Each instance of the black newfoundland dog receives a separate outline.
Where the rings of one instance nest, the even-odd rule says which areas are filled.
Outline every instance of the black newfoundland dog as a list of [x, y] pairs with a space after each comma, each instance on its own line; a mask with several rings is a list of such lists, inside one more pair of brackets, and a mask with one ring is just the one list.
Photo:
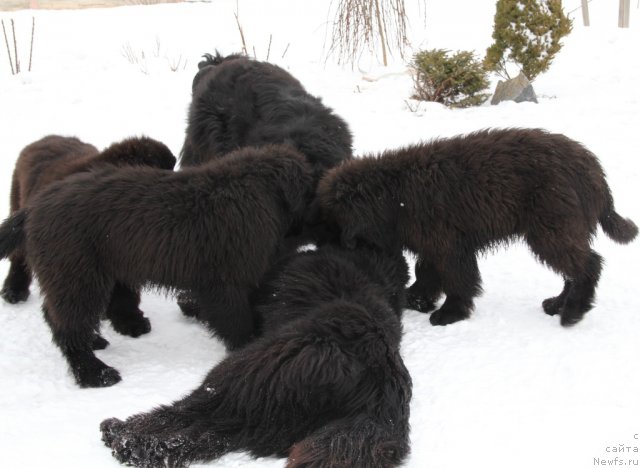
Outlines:
[[72, 175], [40, 192], [25, 209], [17, 212], [0, 226], [0, 257], [5, 257], [18, 246], [25, 244], [28, 261], [38, 278], [44, 299], [43, 308], [54, 338], [67, 360], [79, 385], [85, 387], [110, 386], [121, 380], [118, 372], [95, 357], [92, 349], [101, 315], [106, 309], [116, 284], [122, 284], [133, 290], [146, 285], [172, 289], [197, 290], [202, 305], [201, 318], [232, 348], [245, 344], [255, 332], [248, 297], [272, 262], [287, 231], [297, 218], [301, 218], [312, 192], [312, 173], [303, 156], [289, 147], [273, 145], [258, 149], [248, 148], [197, 168], [176, 172], [141, 167], [111, 169]]
[[[287, 144], [301, 152], [312, 166], [316, 182], [326, 170], [352, 157], [352, 137], [346, 122], [338, 116], [319, 99], [309, 94], [298, 80], [278, 66], [236, 54], [223, 56], [216, 52], [215, 56], [207, 53], [198, 65], [199, 69], [194, 78], [185, 139], [180, 160], [182, 168], [196, 166], [223, 156], [232, 151], [245, 146], [262, 146], [268, 144]], [[184, 314], [199, 317], [200, 301], [195, 291], [181, 291], [178, 295], [178, 303]], [[293, 249], [309, 241], [308, 236], [300, 232], [288, 238], [288, 248]]]
[[312, 166], [317, 177], [326, 170], [352, 157], [352, 138], [347, 123], [322, 103], [320, 99], [309, 94], [298, 80], [278, 66], [236, 54], [223, 57], [217, 52], [215, 56], [206, 54], [193, 81], [192, 101], [189, 109], [187, 130], [180, 160], [182, 167], [198, 165], [244, 146], [260, 146], [273, 143], [291, 145], [305, 156]]
[[294, 254], [279, 262], [267, 276], [256, 297], [254, 310], [260, 323], [261, 337], [230, 355], [213, 368], [198, 388], [179, 401], [121, 421], [115, 418], [104, 420], [100, 426], [105, 443], [120, 462], [140, 467], [184, 467], [193, 462], [211, 460], [231, 451], [248, 450], [255, 456], [288, 456], [288, 467], [397, 467], [409, 453], [408, 426], [411, 380], [399, 353], [404, 288], [408, 278], [406, 262], [401, 254], [391, 255], [362, 247], [353, 251], [327, 246], [316, 251]]
[[581, 144], [564, 136], [537, 129], [482, 130], [465, 136], [433, 141], [349, 162], [328, 172], [317, 188], [320, 217], [339, 226], [343, 244], [349, 246], [360, 240], [385, 248], [405, 247], [418, 255], [415, 283], [408, 289], [408, 306], [421, 311], [431, 311], [442, 292], [447, 295], [444, 304], [429, 318], [433, 325], [445, 325], [467, 318], [473, 307], [473, 299], [481, 290], [476, 254], [516, 238], [524, 239], [538, 259], [565, 278], [562, 294], [542, 302], [545, 312], [551, 315], [560, 314], [562, 325], [576, 324], [591, 307], [602, 264], [602, 258], [590, 248], [590, 243], [599, 222], [606, 234], [616, 242], [629, 243], [637, 234], [636, 224], [616, 214], [612, 196], [597, 158]]
[[[101, 152], [94, 146], [83, 142], [77, 138], [54, 135], [49, 135], [26, 146], [18, 157], [13, 175], [10, 197], [10, 213], [12, 214], [23, 208], [41, 191], [53, 183], [75, 173], [88, 172], [107, 166], [147, 166], [170, 170], [174, 168], [176, 159], [171, 152], [164, 144], [146, 137], [130, 138], [114, 144]], [[117, 284], [106, 312], [115, 329], [124, 334], [135, 337], [150, 331], [150, 324], [138, 308], [140, 300], [139, 291], [131, 289], [121, 284]], [[10, 254], [10, 269], [0, 294], [8, 303], [17, 303], [28, 299], [32, 276], [24, 248], [18, 248]], [[95, 346], [104, 347], [107, 343], [97, 339]]]

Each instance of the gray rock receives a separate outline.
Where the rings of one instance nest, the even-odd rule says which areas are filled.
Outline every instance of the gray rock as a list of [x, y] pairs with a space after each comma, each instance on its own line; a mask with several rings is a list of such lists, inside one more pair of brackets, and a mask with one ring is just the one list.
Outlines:
[[531, 102], [538, 103], [536, 95], [530, 82], [524, 74], [520, 73], [517, 77], [504, 81], [499, 81], [490, 104], [495, 105], [506, 100], [511, 100], [517, 102]]

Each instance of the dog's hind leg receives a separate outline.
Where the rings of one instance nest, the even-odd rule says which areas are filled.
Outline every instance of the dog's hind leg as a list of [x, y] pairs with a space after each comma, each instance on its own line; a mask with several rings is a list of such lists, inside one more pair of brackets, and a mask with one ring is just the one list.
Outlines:
[[253, 339], [254, 335], [254, 318], [249, 301], [250, 289], [233, 285], [219, 285], [206, 292], [200, 291], [194, 295], [199, 299], [201, 308], [199, 317], [218, 337], [224, 341], [228, 349], [237, 349]]
[[117, 281], [112, 292], [110, 301], [106, 311], [106, 316], [111, 322], [114, 328], [117, 332], [127, 336], [136, 337], [150, 332], [151, 328], [150, 322], [139, 308], [140, 298], [140, 293], [138, 289], [134, 289]]
[[565, 326], [573, 325], [581, 320], [585, 313], [592, 308], [596, 288], [602, 267], [602, 258], [594, 251], [589, 248], [588, 238], [581, 240], [575, 230], [565, 231], [557, 230], [554, 236], [545, 235], [537, 236], [530, 233], [527, 237], [527, 241], [532, 250], [539, 258], [543, 262], [565, 277], [565, 282], [563, 290], [559, 296], [546, 299], [542, 305], [546, 313], [552, 315], [557, 314], [561, 315], [561, 324]]
[[14, 251], [10, 258], [10, 268], [2, 288], [0, 295], [9, 303], [14, 304], [19, 302], [26, 301], [29, 296], [29, 289], [32, 279], [31, 271], [28, 265], [23, 251], [21, 249], [18, 251]]
[[446, 299], [441, 307], [430, 315], [430, 322], [434, 325], [447, 325], [468, 318], [474, 306], [473, 299], [482, 292], [480, 274], [474, 250], [461, 248], [450, 253], [444, 262], [441, 272], [443, 290], [446, 295]]
[[196, 460], [208, 460], [217, 458], [236, 448], [233, 444], [234, 434], [238, 432], [234, 424], [222, 423], [219, 428], [215, 416], [216, 408], [224, 403], [206, 390], [208, 387], [200, 387], [183, 399], [170, 405], [157, 408], [149, 412], [132, 416], [125, 421], [114, 418], [104, 420], [100, 425], [103, 441], [107, 447], [111, 448], [113, 456], [122, 463], [142, 467], [183, 467]]
[[[0, 293], [6, 302], [13, 304], [24, 301], [29, 297], [29, 288], [32, 278], [31, 271], [26, 261], [24, 248], [18, 248], [11, 253], [10, 258], [10, 268]], [[13, 214], [20, 209], [20, 184], [16, 173], [14, 171], [12, 179], [12, 183], [10, 195], [10, 212]]]
[[[350, 394], [360, 404], [361, 393], [354, 391], [366, 369], [353, 353], [343, 351], [338, 344], [340, 338], [333, 336], [334, 330], [340, 324], [344, 314], [340, 310], [319, 324], [316, 320], [286, 325], [278, 336], [260, 339], [229, 355], [212, 369], [199, 387], [181, 400], [146, 413], [135, 415], [123, 421], [114, 418], [103, 421], [100, 427], [102, 439], [120, 462], [142, 467], [171, 466], [185, 466], [191, 462], [212, 460], [230, 451], [244, 449], [257, 456], [284, 454], [295, 440], [312, 429], [336, 407], [346, 408], [342, 404]], [[364, 328], [359, 322], [355, 328], [358, 333]]]
[[98, 333], [100, 315], [108, 303], [111, 287], [106, 288], [103, 295], [100, 289], [93, 287], [87, 282], [74, 279], [68, 290], [53, 287], [45, 288], [45, 302], [43, 306], [43, 311], [47, 322], [52, 330], [53, 340], [61, 350], [68, 363], [73, 376], [80, 387], [105, 387], [113, 385], [121, 380], [120, 376], [117, 370], [108, 366], [94, 355], [93, 350], [97, 343], [101, 338]]
[[406, 291], [406, 304], [407, 308], [426, 313], [432, 311], [437, 306], [435, 304], [442, 292], [442, 283], [441, 278], [434, 264], [428, 260], [424, 259], [419, 259], [416, 264], [415, 271], [416, 280]]
[[122, 463], [140, 467], [171, 466], [186, 466], [190, 461], [215, 459], [230, 451], [239, 449], [237, 441], [243, 430], [251, 432], [245, 419], [250, 416], [259, 417], [262, 411], [267, 411], [264, 405], [255, 405], [256, 394], [265, 397], [264, 393], [269, 389], [270, 370], [278, 364], [278, 355], [273, 356], [267, 352], [269, 348], [256, 342], [248, 347], [230, 355], [211, 370], [201, 385], [188, 395], [174, 403], [132, 416], [123, 421], [116, 418], [105, 419], [100, 425], [103, 443], [112, 450], [112, 455]]
[[595, 291], [600, 275], [603, 261], [601, 256], [591, 249], [582, 269], [574, 278], [572, 286], [566, 297], [564, 305], [561, 314], [561, 324], [564, 326], [570, 326], [580, 321], [586, 312], [590, 310], [593, 306]]

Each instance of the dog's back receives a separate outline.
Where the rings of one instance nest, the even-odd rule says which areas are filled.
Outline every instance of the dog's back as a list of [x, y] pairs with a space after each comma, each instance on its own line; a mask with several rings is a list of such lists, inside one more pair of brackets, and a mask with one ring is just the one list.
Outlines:
[[[331, 199], [330, 192], [338, 195], [334, 200], [364, 199], [372, 211], [382, 212], [386, 199], [398, 200], [393, 207], [385, 206], [388, 212], [399, 217], [400, 223], [411, 224], [416, 217], [427, 220], [435, 238], [442, 229], [442, 236], [452, 228], [466, 233], [476, 247], [526, 233], [538, 219], [556, 220], [576, 219], [577, 229], [593, 230], [608, 202], [609, 191], [603, 170], [595, 155], [579, 143], [559, 134], [553, 134], [537, 129], [508, 129], [504, 130], [484, 130], [461, 136], [433, 141], [384, 152], [377, 157], [352, 161], [334, 171], [321, 185], [321, 195], [327, 204]], [[380, 190], [388, 192], [387, 196], [377, 202]]]
[[[318, 466], [370, 466], [389, 467], [399, 465], [409, 452], [408, 439], [409, 402], [411, 397], [411, 379], [399, 353], [401, 330], [400, 314], [404, 287], [408, 278], [407, 265], [402, 253], [390, 254], [361, 246], [352, 251], [325, 244], [314, 251], [295, 254], [284, 260], [262, 287], [255, 310], [262, 325], [265, 340], [276, 339], [293, 349], [304, 341], [315, 343], [316, 356], [306, 351], [291, 359], [298, 368], [309, 374], [309, 381], [302, 383], [314, 388], [318, 385], [328, 385], [330, 375], [343, 371], [356, 378], [355, 388], [345, 393], [354, 397], [333, 394], [337, 413], [332, 420], [320, 425], [291, 447], [287, 467]], [[309, 407], [309, 421], [314, 421], [315, 413], [323, 404], [321, 399]], [[348, 378], [341, 384], [346, 390], [352, 383]], [[350, 356], [339, 360], [340, 356]]]
[[97, 148], [74, 137], [67, 137], [56, 135], [49, 135], [26, 146], [21, 152], [16, 163], [13, 182], [15, 186], [16, 199], [12, 201], [12, 212], [24, 206], [30, 197], [39, 190], [56, 180], [61, 179], [77, 170], [84, 162], [98, 154]]
[[318, 170], [330, 168], [343, 160], [351, 158], [352, 139], [346, 122], [336, 115], [317, 98], [309, 94], [298, 80], [278, 66], [236, 55], [225, 57], [219, 55], [209, 56], [200, 65], [200, 69], [194, 80], [193, 96], [189, 114], [189, 120], [185, 142], [181, 154], [182, 167], [197, 165], [225, 154], [242, 146], [259, 146], [271, 143], [286, 143], [301, 151]]
[[302, 253], [293, 253], [279, 259], [265, 279], [254, 300], [258, 304], [257, 311], [258, 319], [261, 323], [261, 333], [268, 334], [273, 333], [275, 329], [305, 315], [309, 310], [335, 300], [347, 300], [363, 304], [369, 304], [379, 301], [389, 304], [394, 314], [400, 317], [404, 303], [404, 288], [408, 280], [408, 267], [406, 261], [401, 253], [391, 254], [361, 246], [353, 252], [338, 246], [324, 245], [315, 250]]
[[132, 284], [150, 283], [170, 287], [200, 286], [205, 289], [213, 273], [212, 264], [220, 278], [250, 277], [249, 282], [256, 282], [266, 267], [268, 252], [256, 251], [256, 247], [278, 243], [292, 220], [304, 207], [311, 188], [309, 169], [302, 156], [288, 147], [266, 147], [259, 151], [251, 148], [188, 171], [175, 172], [137, 166], [120, 168], [112, 166], [89, 172], [70, 176], [62, 183], [53, 184], [36, 197], [31, 207], [26, 229], [28, 250], [34, 249], [39, 255], [30, 257], [38, 274], [59, 278], [63, 258], [76, 258], [79, 264], [89, 255], [88, 246], [94, 244], [92, 256], [102, 260], [92, 263], [114, 274], [125, 275], [117, 278]]
[[142, 136], [127, 138], [121, 141], [113, 143], [90, 161], [91, 168], [98, 168], [105, 165], [122, 166], [145, 166], [168, 170], [173, 170], [176, 163], [176, 158], [165, 144], [151, 138]]

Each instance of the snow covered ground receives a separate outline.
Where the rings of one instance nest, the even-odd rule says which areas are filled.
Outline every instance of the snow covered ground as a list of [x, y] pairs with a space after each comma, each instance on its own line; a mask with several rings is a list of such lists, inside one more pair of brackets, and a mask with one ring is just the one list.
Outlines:
[[[638, 467], [640, 439], [640, 299], [637, 295], [640, 240], [625, 247], [614, 244], [600, 231], [594, 245], [606, 260], [594, 308], [577, 327], [565, 329], [541, 311], [540, 301], [561, 291], [561, 279], [535, 261], [523, 245], [514, 245], [483, 258], [480, 264], [485, 290], [470, 320], [442, 328], [430, 326], [427, 315], [406, 311], [403, 354], [414, 381], [411, 421], [412, 453], [405, 466], [442, 468], [489, 467], [592, 467], [604, 460]], [[365, 53], [355, 68], [338, 66], [333, 59], [325, 60], [329, 0], [240, 0], [239, 16], [249, 49], [265, 60], [271, 33], [270, 59], [290, 71], [352, 125], [357, 155], [441, 136], [448, 136], [486, 127], [531, 126], [561, 132], [586, 144], [602, 161], [620, 213], [640, 223], [640, 155], [637, 148], [640, 119], [640, 18], [634, 2], [630, 30], [616, 28], [617, 1], [594, 0], [590, 3], [592, 28], [582, 28], [579, 10], [575, 12], [574, 30], [550, 70], [535, 82], [540, 104], [505, 104], [453, 111], [436, 104], [407, 105], [412, 81], [399, 58], [387, 70]], [[32, 72], [11, 76], [4, 49], [0, 53], [0, 192], [0, 218], [7, 215], [10, 179], [15, 159], [25, 145], [49, 133], [75, 135], [100, 147], [130, 135], [145, 134], [166, 142], [177, 155], [182, 143], [193, 75], [200, 55], [217, 48], [226, 53], [240, 50], [241, 43], [234, 17], [235, 0], [215, 0], [211, 2], [91, 10], [0, 13], [2, 19], [15, 18], [22, 69], [27, 67], [31, 15], [37, 18]], [[210, 367], [224, 357], [224, 347], [196, 323], [181, 316], [174, 301], [158, 294], [144, 294], [142, 308], [152, 320], [153, 332], [138, 339], [119, 336], [105, 323], [104, 335], [112, 344], [97, 356], [121, 371], [123, 381], [110, 389], [77, 389], [43, 319], [36, 287], [31, 298], [21, 305], [0, 304], [0, 465], [16, 467], [113, 467], [118, 465], [101, 442], [97, 424], [106, 417], [124, 417], [176, 399], [194, 387]], [[490, 43], [494, 2], [426, 0], [426, 21], [414, 16], [411, 33], [415, 48], [476, 49], [481, 55]], [[227, 467], [281, 467], [283, 459], [254, 459], [243, 453], [234, 453], [206, 466]], [[133, 65], [123, 56], [126, 49], [145, 59]], [[564, 1], [567, 12], [580, 5], [580, 1]], [[0, 262], [0, 280], [6, 275], [9, 262]]]

